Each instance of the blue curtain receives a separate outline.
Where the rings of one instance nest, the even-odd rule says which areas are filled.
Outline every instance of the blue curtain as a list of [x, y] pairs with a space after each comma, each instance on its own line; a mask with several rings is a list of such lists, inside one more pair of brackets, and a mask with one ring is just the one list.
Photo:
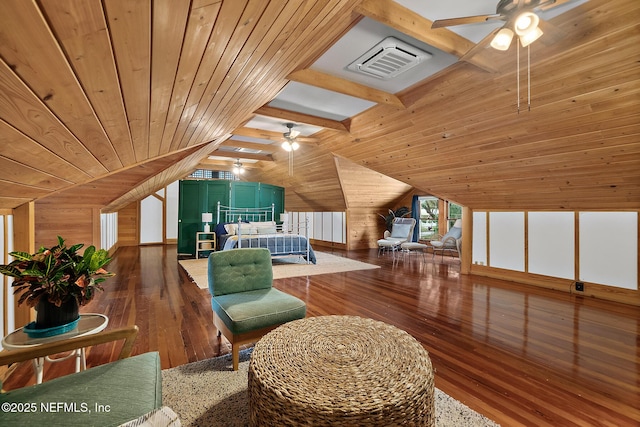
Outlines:
[[420, 234], [420, 206], [419, 197], [415, 194], [412, 199], [412, 205], [411, 209], [412, 213], [412, 217], [416, 220], [416, 225], [413, 232], [413, 242], [418, 242]]

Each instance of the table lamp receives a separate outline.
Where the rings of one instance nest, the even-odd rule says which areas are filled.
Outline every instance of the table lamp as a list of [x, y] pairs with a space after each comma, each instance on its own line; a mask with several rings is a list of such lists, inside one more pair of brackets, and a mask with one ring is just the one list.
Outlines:
[[212, 222], [213, 218], [213, 214], [211, 213], [202, 213], [202, 222], [205, 223], [204, 230], [205, 233], [209, 233], [210, 231], [210, 227], [209, 222]]

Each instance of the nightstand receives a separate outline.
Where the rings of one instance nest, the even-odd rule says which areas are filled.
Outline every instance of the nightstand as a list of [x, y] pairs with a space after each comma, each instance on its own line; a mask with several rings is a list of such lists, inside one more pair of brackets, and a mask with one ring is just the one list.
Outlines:
[[207, 257], [210, 252], [215, 251], [216, 243], [216, 234], [213, 232], [196, 232], [196, 246], [195, 257], [196, 259], [200, 258], [201, 253], [206, 253]]

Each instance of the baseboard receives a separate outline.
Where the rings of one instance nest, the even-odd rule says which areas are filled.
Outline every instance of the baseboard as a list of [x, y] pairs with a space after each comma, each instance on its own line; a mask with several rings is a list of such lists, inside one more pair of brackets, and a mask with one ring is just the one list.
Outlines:
[[588, 282], [583, 282], [583, 291], [576, 291], [575, 280], [559, 278], [529, 273], [513, 271], [473, 264], [470, 270], [470, 274], [485, 277], [510, 281], [560, 291], [579, 296], [590, 297], [637, 306], [640, 306], [640, 291], [627, 289]]
[[341, 249], [346, 250], [346, 244], [334, 242], [325, 241], [321, 240], [309, 239], [311, 246], [315, 248], [320, 247], [325, 247], [337, 249]]

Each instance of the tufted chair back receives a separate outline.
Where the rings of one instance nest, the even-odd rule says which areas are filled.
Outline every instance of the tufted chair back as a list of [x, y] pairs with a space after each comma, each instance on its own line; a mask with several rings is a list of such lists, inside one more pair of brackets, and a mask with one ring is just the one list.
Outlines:
[[270, 251], [265, 248], [242, 248], [216, 252], [211, 253], [208, 259], [208, 274], [209, 290], [212, 296], [217, 296], [237, 293], [261, 289], [268, 289], [272, 287], [273, 277], [272, 264]]

